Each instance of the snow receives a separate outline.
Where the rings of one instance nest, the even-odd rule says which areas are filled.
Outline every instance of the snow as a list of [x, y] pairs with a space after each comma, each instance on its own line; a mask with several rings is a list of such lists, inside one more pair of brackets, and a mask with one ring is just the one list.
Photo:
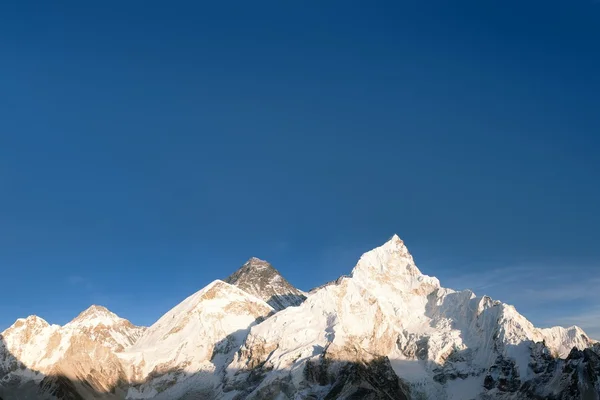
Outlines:
[[556, 354], [561, 358], [565, 358], [574, 346], [580, 349], [591, 346], [594, 341], [589, 338], [582, 329], [576, 326], [572, 326], [568, 328], [558, 327], [540, 329], [546, 343], [550, 348], [555, 349]]
[[48, 350], [50, 340], [54, 333], [61, 328], [57, 325], [51, 325], [40, 317], [33, 315], [24, 319], [20, 318], [10, 327], [3, 332], [2, 335], [6, 348], [25, 365], [32, 368], [38, 365], [39, 361], [43, 359]]
[[44, 371], [49, 370], [64, 357], [66, 352], [79, 335], [84, 335], [105, 345], [115, 351], [122, 347], [129, 347], [145, 328], [132, 326], [127, 320], [121, 318], [103, 307], [93, 306], [64, 326], [51, 325], [40, 317], [32, 316], [25, 319], [19, 319], [10, 327], [2, 333], [6, 348], [20, 361], [27, 367]]
[[[262, 300], [220, 280], [216, 280], [198, 292], [190, 296], [167, 313], [148, 329], [134, 345], [119, 355], [129, 370], [135, 370], [139, 374], [131, 377], [136, 380], [144, 380], [154, 369], [161, 368], [167, 372], [180, 370], [190, 373], [203, 371], [212, 373], [220, 368], [224, 368], [230, 352], [241, 345], [250, 327], [261, 317], [265, 317], [273, 312], [272, 308]], [[138, 389], [130, 389], [130, 398], [150, 398], [154, 392], [150, 384]]]
[[481, 393], [483, 385], [483, 377], [479, 376], [470, 376], [464, 379], [456, 379], [449, 382], [446, 386], [446, 393], [449, 400], [463, 400], [474, 399]]
[[102, 306], [92, 305], [73, 320], [66, 325], [66, 327], [94, 327], [100, 325], [111, 326], [126, 321]]
[[[294, 308], [284, 310], [252, 329], [244, 346], [251, 348], [257, 343], [277, 343], [278, 347], [264, 357], [266, 364], [274, 369], [264, 383], [325, 351], [345, 361], [360, 361], [376, 355], [387, 355], [397, 375], [411, 384], [412, 390], [427, 398], [470, 398], [481, 392], [484, 372], [502, 356], [513, 360], [521, 377], [526, 379], [532, 374], [529, 367], [531, 343], [545, 340], [551, 349], [557, 350], [584, 346], [583, 341], [572, 331], [565, 333], [562, 329], [541, 330], [536, 328], [511, 306], [493, 300], [486, 296], [478, 297], [471, 291], [456, 292], [442, 287], [437, 279], [422, 274], [402, 241], [395, 234], [387, 243], [363, 255], [349, 277], [313, 291], [304, 303]], [[468, 377], [452, 379], [443, 384], [433, 381], [434, 371], [442, 365], [450, 370], [459, 372]], [[233, 370], [241, 369], [248, 361], [241, 356], [235, 358], [231, 366]], [[424, 359], [418, 359], [419, 345], [424, 340], [427, 344], [426, 352], [421, 349]]]
[[472, 399], [483, 392], [483, 380], [493, 365], [505, 361], [514, 366], [522, 381], [535, 376], [530, 366], [534, 344], [543, 341], [552, 353], [565, 357], [573, 347], [583, 349], [593, 343], [579, 327], [536, 328], [512, 306], [476, 294], [469, 290], [457, 291], [442, 287], [438, 279], [421, 273], [401, 239], [395, 234], [388, 242], [362, 255], [350, 274], [306, 294], [293, 287], [266, 261], [252, 258], [225, 282], [217, 280], [183, 300], [149, 328], [137, 327], [101, 306], [91, 306], [66, 326], [51, 325], [36, 315], [18, 320], [2, 334], [8, 350], [29, 367], [47, 371], [61, 361], [74, 340], [82, 336], [101, 343], [117, 357], [130, 382], [139, 382], [128, 388], [127, 399], [169, 399], [191, 394], [207, 398], [234, 398], [237, 391], [222, 392], [222, 384], [245, 383], [245, 375], [237, 373], [252, 365], [264, 365], [266, 374], [256, 390], [272, 385], [287, 376], [300, 397], [308, 388], [303, 372], [306, 363], [325, 355], [336, 362], [367, 362], [379, 356], [387, 356], [394, 372], [409, 385], [413, 393], [423, 399]]

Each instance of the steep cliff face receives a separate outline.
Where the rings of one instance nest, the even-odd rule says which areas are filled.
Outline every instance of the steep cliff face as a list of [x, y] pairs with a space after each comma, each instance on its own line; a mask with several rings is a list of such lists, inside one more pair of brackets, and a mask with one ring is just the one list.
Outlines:
[[527, 399], [600, 400], [600, 346], [577, 327], [538, 329], [511, 306], [471, 292], [443, 288], [437, 279], [421, 273], [403, 242], [395, 235], [385, 244], [363, 255], [350, 274], [305, 294], [290, 286], [268, 263], [253, 258], [225, 282], [217, 280], [181, 302], [149, 328], [136, 327], [102, 307], [92, 306], [62, 328], [34, 316], [19, 320], [3, 333], [0, 343], [0, 397], [4, 399], [154, 399], [158, 400], [215, 399], [341, 399], [522, 400]]

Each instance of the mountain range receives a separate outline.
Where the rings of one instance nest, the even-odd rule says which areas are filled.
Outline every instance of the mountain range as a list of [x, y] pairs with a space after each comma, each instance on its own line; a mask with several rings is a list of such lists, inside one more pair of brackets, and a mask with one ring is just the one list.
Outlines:
[[600, 345], [577, 327], [536, 328], [512, 306], [468, 290], [458, 291], [442, 287], [436, 278], [422, 274], [402, 240], [395, 235], [383, 245], [362, 255], [350, 274], [306, 293], [294, 287], [269, 263], [253, 257], [227, 279], [214, 281], [178, 304], [149, 327], [138, 327], [100, 306], [93, 305], [64, 326], [52, 325], [36, 316], [19, 319], [0, 335], [0, 400], [154, 399], [165, 400], [218, 399], [409, 399], [448, 400], [523, 399], [600, 400]]

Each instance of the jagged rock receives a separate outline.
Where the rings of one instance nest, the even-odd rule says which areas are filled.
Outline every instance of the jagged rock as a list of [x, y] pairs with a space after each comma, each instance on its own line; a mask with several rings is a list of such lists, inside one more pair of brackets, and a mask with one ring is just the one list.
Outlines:
[[278, 312], [290, 306], [296, 306], [302, 303], [306, 297], [304, 293], [293, 286], [270, 264], [263, 260], [253, 257], [246, 262], [243, 266], [227, 278], [225, 282], [236, 286], [250, 294], [255, 296], [265, 301]]

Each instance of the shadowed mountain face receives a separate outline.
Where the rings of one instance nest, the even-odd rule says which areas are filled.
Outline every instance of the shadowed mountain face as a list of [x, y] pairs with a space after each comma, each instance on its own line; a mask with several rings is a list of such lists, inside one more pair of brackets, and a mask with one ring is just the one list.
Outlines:
[[[574, 349], [565, 360], [552, 357], [547, 349], [540, 343], [535, 345], [536, 353], [534, 367], [540, 372], [536, 379], [522, 383], [510, 360], [497, 360], [489, 369], [483, 384], [484, 392], [476, 398], [483, 400], [502, 399], [521, 400], [534, 399], [557, 400], [598, 400], [597, 384], [600, 373], [600, 345], [595, 345], [582, 351]], [[407, 400], [424, 398], [412, 392], [408, 383], [396, 375], [387, 357], [380, 357], [367, 362], [353, 362], [331, 359], [325, 354], [304, 364], [300, 372], [305, 386], [303, 399], [346, 400]], [[288, 370], [280, 377], [264, 385], [271, 369], [263, 365], [250, 365], [244, 370], [225, 370], [208, 375], [189, 373], [175, 369], [163, 371], [162, 376], [177, 376], [182, 384], [170, 386], [170, 382], [166, 379], [162, 392], [146, 397], [158, 400], [191, 400], [224, 398], [266, 400], [293, 399], [298, 390], [292, 379], [299, 371]], [[113, 400], [132, 399], [127, 396], [129, 389], [139, 388], [142, 384], [122, 380], [106, 390], [93, 389], [94, 374], [82, 379], [73, 379], [62, 374], [46, 375], [26, 367], [6, 349], [2, 336], [0, 338], [0, 400], [77, 400], [100, 399]], [[230, 342], [226, 339], [215, 345], [214, 354], [218, 354]], [[222, 387], [205, 384], [215, 378], [223, 382]], [[446, 374], [442, 379], [462, 379], [455, 373]], [[556, 387], [557, 381], [561, 389], [550, 392], [544, 388]], [[419, 361], [405, 361], [418, 368]]]
[[290, 306], [297, 306], [303, 302], [306, 297], [304, 293], [293, 286], [269, 263], [263, 260], [253, 257], [246, 262], [243, 266], [225, 280], [225, 282], [236, 286], [248, 293], [265, 301], [278, 312]]
[[[93, 306], [65, 326], [51, 325], [35, 315], [18, 321], [0, 335], [0, 400], [118, 400], [129, 399], [177, 400], [204, 399], [253, 400], [332, 399], [507, 400], [545, 399], [556, 400], [600, 400], [600, 346], [577, 327], [537, 329], [511, 306], [467, 290], [459, 292], [442, 287], [437, 279], [420, 273], [403, 242], [395, 235], [389, 242], [363, 255], [350, 274], [312, 291], [307, 297], [284, 280], [270, 264], [253, 258], [228, 279], [232, 284], [217, 280], [182, 301], [150, 327], [136, 327], [103, 307]], [[302, 298], [294, 308], [284, 301], [286, 295]], [[270, 301], [276, 296], [280, 313], [260, 297]]]

